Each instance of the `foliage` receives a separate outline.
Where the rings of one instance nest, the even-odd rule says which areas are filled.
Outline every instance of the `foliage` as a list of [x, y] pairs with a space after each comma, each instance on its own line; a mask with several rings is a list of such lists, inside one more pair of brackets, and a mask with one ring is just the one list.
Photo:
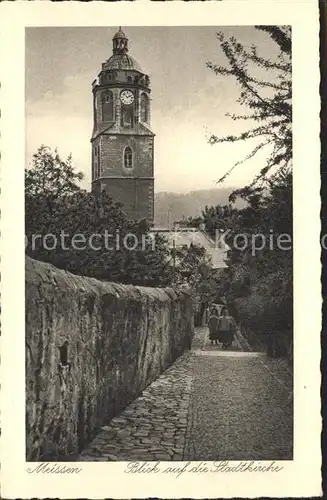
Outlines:
[[[267, 161], [250, 184], [234, 191], [229, 198], [229, 205], [205, 206], [201, 218], [184, 220], [185, 225], [204, 223], [206, 230], [213, 239], [220, 238], [229, 246], [228, 259], [229, 268], [217, 281], [217, 293], [226, 297], [231, 311], [239, 321], [267, 343], [270, 338], [282, 338], [283, 347], [278, 353], [286, 355], [287, 347], [292, 341], [293, 310], [292, 277], [293, 258], [291, 248], [282, 247], [279, 240], [283, 234], [292, 241], [292, 101], [291, 28], [286, 26], [256, 26], [257, 30], [264, 32], [274, 41], [277, 49], [277, 56], [267, 58], [260, 55], [256, 46], [246, 47], [233, 37], [226, 38], [223, 32], [216, 34], [227, 61], [227, 66], [219, 66], [209, 61], [206, 66], [218, 75], [235, 78], [240, 88], [238, 103], [247, 110], [245, 114], [227, 114], [232, 120], [244, 122], [244, 130], [239, 134], [220, 137], [212, 134], [209, 139], [209, 144], [234, 143], [240, 141], [252, 142], [252, 151], [221, 177], [218, 182], [223, 182], [236, 167], [258, 154], [262, 150], [266, 151]], [[244, 208], [235, 208], [235, 202], [240, 198], [246, 203]], [[263, 246], [258, 250], [253, 246], [258, 239]], [[239, 246], [237, 239], [241, 236], [244, 246]]]
[[104, 191], [98, 196], [81, 189], [77, 183], [82, 179], [82, 175], [73, 169], [71, 157], [63, 161], [56, 150], [53, 154], [49, 148], [41, 146], [33, 158], [32, 168], [26, 171], [25, 200], [25, 232], [28, 244], [26, 250], [30, 257], [51, 263], [58, 267], [76, 274], [94, 277], [100, 279], [147, 286], [165, 286], [173, 284], [181, 284], [187, 273], [197, 276], [197, 269], [204, 259], [202, 252], [195, 248], [187, 249], [178, 249], [180, 265], [176, 267], [169, 248], [161, 236], [151, 234], [149, 224], [144, 220], [137, 222], [128, 220], [122, 210], [122, 206], [111, 199]]
[[266, 180], [272, 172], [289, 171], [291, 167], [292, 155], [292, 76], [291, 53], [291, 28], [287, 26], [256, 26], [257, 30], [266, 32], [275, 43], [278, 51], [276, 59], [262, 57], [254, 44], [249, 49], [244, 46], [234, 37], [226, 38], [222, 31], [217, 34], [220, 46], [227, 60], [227, 66], [219, 66], [210, 61], [206, 66], [218, 75], [235, 77], [240, 87], [239, 104], [249, 110], [246, 114], [227, 114], [234, 121], [241, 120], [247, 125], [242, 133], [238, 135], [228, 135], [223, 138], [212, 134], [209, 140], [210, 145], [225, 142], [233, 143], [240, 141], [256, 141], [251, 152], [242, 160], [238, 161], [233, 167], [220, 178], [218, 182], [222, 182], [236, 167], [254, 156], [260, 151], [271, 147], [273, 151], [268, 154], [268, 160], [251, 184], [252, 187], [260, 181]]
[[[265, 344], [271, 336], [281, 338], [282, 347], [279, 352], [285, 355], [287, 347], [292, 341], [293, 304], [292, 283], [292, 272], [293, 262], [291, 245], [279, 244], [282, 235], [288, 235], [292, 240], [292, 175], [280, 172], [268, 180], [269, 190], [254, 187], [248, 189], [242, 194], [247, 203], [245, 208], [238, 210], [230, 206], [204, 207], [201, 221], [213, 238], [217, 230], [225, 231], [224, 241], [230, 248], [228, 255], [228, 269], [217, 276], [211, 276], [207, 283], [204, 279], [200, 287], [204, 289], [203, 300], [206, 295], [212, 301], [215, 294], [221, 297], [225, 296], [232, 314], [247, 328], [253, 332]], [[248, 240], [248, 245], [240, 249], [237, 245], [237, 235], [244, 235]], [[255, 234], [261, 236], [256, 246], [260, 246], [261, 238], [265, 239], [264, 248], [256, 250], [252, 243]], [[188, 219], [188, 224], [192, 225], [192, 220]]]
[[[286, 347], [292, 342], [293, 320], [293, 299], [292, 286], [293, 262], [291, 245], [280, 244], [280, 235], [288, 235], [292, 240], [292, 180], [290, 175], [281, 176], [271, 182], [271, 189], [268, 195], [262, 195], [255, 206], [250, 206], [240, 214], [237, 230], [242, 230], [251, 235], [260, 234], [267, 240], [263, 249], [254, 253], [252, 249], [248, 248], [240, 252], [232, 252], [230, 259], [231, 269], [234, 274], [234, 286], [230, 290], [229, 300], [233, 302], [244, 324], [258, 336], [266, 338], [265, 343], [273, 336], [281, 338], [283, 349], [282, 354], [287, 354]], [[243, 295], [237, 288], [237, 284], [243, 281]], [[244, 282], [248, 288], [244, 295]]]
[[[154, 246], [149, 234], [149, 227], [145, 221], [138, 223], [127, 220], [120, 205], [116, 203], [104, 192], [98, 197], [79, 188], [77, 182], [83, 178], [81, 174], [75, 172], [70, 156], [66, 161], [59, 158], [58, 152], [52, 153], [49, 149], [42, 146], [34, 156], [32, 168], [26, 171], [25, 203], [26, 207], [26, 236], [28, 241], [27, 254], [34, 258], [48, 262], [74, 273], [103, 279], [144, 285], [151, 284], [159, 285], [166, 284], [168, 277], [163, 267], [168, 252], [162, 240], [158, 237]], [[136, 237], [138, 246], [132, 251], [125, 247], [132, 247]], [[128, 242], [128, 233], [133, 234], [132, 241]], [[33, 236], [35, 245], [31, 245]], [[127, 245], [123, 244], [126, 237]], [[37, 239], [34, 235], [40, 235]]]
[[53, 153], [49, 147], [42, 145], [33, 156], [33, 168], [25, 170], [25, 195], [31, 198], [43, 197], [41, 198], [47, 201], [48, 209], [51, 214], [52, 209], [52, 205], [57, 199], [66, 195], [71, 194], [79, 190], [78, 184], [83, 178], [83, 174], [74, 170], [72, 163], [72, 157], [70, 154], [66, 160], [62, 160], [56, 148]]

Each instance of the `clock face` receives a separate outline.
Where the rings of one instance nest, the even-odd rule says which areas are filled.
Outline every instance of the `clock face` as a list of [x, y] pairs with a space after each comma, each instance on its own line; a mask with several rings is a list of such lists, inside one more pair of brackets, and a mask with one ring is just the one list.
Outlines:
[[123, 90], [120, 95], [121, 102], [126, 105], [130, 105], [133, 103], [134, 99], [134, 95], [132, 91], [130, 90]]

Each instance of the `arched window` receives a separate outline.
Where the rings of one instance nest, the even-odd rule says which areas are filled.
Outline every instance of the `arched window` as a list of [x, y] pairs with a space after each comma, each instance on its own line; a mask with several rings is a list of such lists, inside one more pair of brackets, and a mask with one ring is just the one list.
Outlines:
[[127, 146], [124, 150], [123, 162], [124, 168], [133, 168], [133, 153], [131, 147]]
[[101, 156], [100, 145], [98, 145], [97, 157], [98, 163], [98, 176], [102, 175], [101, 174]]
[[93, 170], [95, 179], [99, 178], [101, 175], [101, 154], [100, 145], [94, 145], [94, 168]]
[[106, 91], [102, 96], [102, 120], [105, 121], [113, 121], [114, 117], [114, 110], [113, 93], [110, 91]]
[[123, 103], [121, 106], [121, 126], [125, 128], [131, 128], [133, 127], [134, 117], [134, 105], [129, 105], [125, 106]]
[[93, 179], [96, 179], [97, 177], [98, 160], [97, 155], [98, 149], [96, 145], [93, 145]]
[[149, 117], [149, 100], [147, 95], [143, 93], [141, 96], [140, 106], [141, 116], [141, 121], [145, 123], [148, 123]]

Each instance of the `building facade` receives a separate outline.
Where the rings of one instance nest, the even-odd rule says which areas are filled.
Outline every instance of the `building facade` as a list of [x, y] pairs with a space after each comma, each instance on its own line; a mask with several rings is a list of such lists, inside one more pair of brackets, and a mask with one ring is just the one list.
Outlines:
[[154, 210], [154, 135], [150, 126], [150, 80], [137, 63], [128, 53], [128, 39], [121, 29], [113, 36], [113, 55], [103, 63], [101, 71], [92, 85], [93, 99], [93, 132], [91, 140], [92, 146], [92, 189], [95, 193], [105, 190], [114, 200], [123, 204], [123, 210], [129, 219], [134, 220], [147, 219], [153, 222]]

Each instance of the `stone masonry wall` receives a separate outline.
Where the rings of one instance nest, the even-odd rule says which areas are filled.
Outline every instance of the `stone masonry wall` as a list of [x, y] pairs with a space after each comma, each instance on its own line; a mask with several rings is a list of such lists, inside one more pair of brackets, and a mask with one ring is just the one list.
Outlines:
[[79, 452], [93, 437], [101, 425], [106, 423], [136, 397], [190, 346], [193, 333], [193, 319], [192, 302], [188, 292], [128, 286], [114, 283], [101, 282], [91, 278], [76, 276], [47, 264], [26, 258], [26, 457], [30, 462], [55, 459]]

